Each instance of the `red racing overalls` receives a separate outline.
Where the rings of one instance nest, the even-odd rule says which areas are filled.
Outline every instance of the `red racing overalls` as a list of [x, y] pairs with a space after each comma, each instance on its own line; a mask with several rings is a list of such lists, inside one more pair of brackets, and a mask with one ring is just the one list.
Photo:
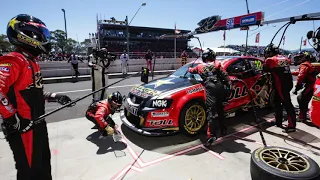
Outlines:
[[44, 93], [43, 90], [42, 78], [39, 66], [35, 60], [29, 60], [23, 55], [17, 52], [13, 52], [1, 57], [0, 58], [0, 96], [1, 100], [0, 109], [1, 118], [3, 119], [2, 127], [7, 134], [6, 138], [14, 155], [14, 159], [16, 163], [17, 175], [18, 180], [32, 179], [51, 180], [51, 166], [50, 161], [51, 157], [50, 153], [47, 128], [45, 120], [37, 124], [24, 133], [12, 127], [15, 123], [21, 125], [30, 123], [30, 120], [34, 120], [45, 113], [45, 100], [51, 96], [51, 93]]
[[[109, 121], [111, 120], [107, 117], [111, 114], [114, 114], [114, 111], [112, 110], [108, 101], [108, 99], [105, 99], [91, 104], [86, 112], [86, 118], [91, 121], [95, 124], [99, 126], [99, 131], [102, 132], [108, 124], [111, 126], [111, 127], [114, 126], [113, 121]], [[113, 123], [111, 124], [108, 123]]]
[[303, 88], [303, 84], [304, 84], [304, 88], [302, 92], [299, 94], [297, 98], [299, 106], [299, 119], [304, 121], [307, 119], [308, 105], [313, 95], [313, 89], [316, 78], [317, 72], [316, 70], [309, 61], [306, 61], [299, 65], [299, 70], [295, 72], [292, 72], [292, 75], [298, 76], [297, 81], [296, 87], [296, 91], [297, 91]]
[[294, 107], [291, 101], [291, 99], [290, 92], [293, 87], [293, 80], [290, 68], [291, 60], [290, 60], [285, 57], [280, 55], [277, 55], [266, 59], [263, 66], [264, 70], [271, 73], [272, 74], [273, 82], [273, 86], [276, 91], [275, 96], [275, 115], [276, 123], [278, 127], [282, 127], [283, 113], [283, 105], [285, 109], [286, 109], [288, 117], [288, 127], [291, 128], [295, 128], [296, 126], [296, 116]]
[[195, 74], [199, 74], [203, 80], [203, 82], [205, 89], [205, 102], [207, 110], [208, 127], [207, 132], [207, 137], [210, 138], [216, 136], [214, 124], [213, 120], [216, 113], [218, 114], [218, 119], [221, 132], [224, 136], [226, 130], [225, 119], [224, 107], [223, 103], [227, 95], [225, 90], [224, 85], [231, 86], [231, 82], [228, 75], [222, 68], [220, 62], [214, 62], [208, 63], [202, 63], [193, 68], [189, 68], [189, 72]]
[[309, 113], [310, 113], [310, 117], [313, 123], [314, 124], [319, 127], [320, 127], [320, 74], [318, 74], [317, 77], [314, 87], [313, 95], [311, 103], [311, 107]]

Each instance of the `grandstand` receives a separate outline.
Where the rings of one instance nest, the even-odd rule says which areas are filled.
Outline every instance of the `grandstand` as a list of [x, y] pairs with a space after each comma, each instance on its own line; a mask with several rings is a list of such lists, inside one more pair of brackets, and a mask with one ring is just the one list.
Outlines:
[[[155, 54], [160, 57], [174, 57], [174, 38], [159, 39], [160, 36], [166, 34], [174, 34], [175, 29], [170, 29], [149, 27], [133, 26], [129, 26], [129, 48], [131, 57], [140, 58], [144, 58], [145, 53], [149, 49], [153, 52], [160, 52]], [[127, 49], [127, 42], [126, 35], [127, 37], [126, 25], [122, 23], [118, 24], [105, 22], [101, 20], [98, 26], [99, 27], [100, 45], [102, 47], [108, 46], [108, 50], [114, 52], [121, 53]], [[177, 56], [179, 56], [183, 50], [187, 50], [189, 39], [185, 38], [177, 38], [176, 42], [176, 46]], [[182, 33], [188, 33], [192, 31], [186, 30], [178, 30]]]

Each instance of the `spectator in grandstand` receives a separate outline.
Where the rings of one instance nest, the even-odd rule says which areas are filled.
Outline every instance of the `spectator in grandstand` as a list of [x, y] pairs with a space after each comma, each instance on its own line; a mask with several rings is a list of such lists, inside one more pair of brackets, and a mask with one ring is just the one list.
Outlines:
[[123, 54], [121, 54], [120, 59], [122, 62], [122, 72], [123, 74], [127, 74], [127, 67], [128, 63], [127, 65], [129, 57], [127, 53], [126, 54], [126, 49], [125, 51], [124, 49]]
[[149, 68], [151, 73], [152, 69], [152, 59], [153, 55], [150, 49], [149, 48], [146, 54], [145, 53], [145, 58], [147, 62], [147, 69], [149, 65], [149, 67], [151, 68]]

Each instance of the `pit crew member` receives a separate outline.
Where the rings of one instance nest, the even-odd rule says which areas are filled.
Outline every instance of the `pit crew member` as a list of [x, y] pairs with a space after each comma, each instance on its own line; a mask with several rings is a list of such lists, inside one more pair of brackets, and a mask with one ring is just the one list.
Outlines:
[[1, 127], [4, 134], [14, 155], [15, 165], [17, 172], [17, 180], [34, 179], [52, 180], [50, 159], [51, 159], [48, 136], [47, 126], [45, 120], [37, 121], [37, 123], [33, 121], [45, 113], [45, 100], [52, 101], [56, 101], [64, 105], [72, 100], [66, 95], [60, 95], [43, 91], [42, 76], [40, 72], [40, 68], [37, 62], [37, 58], [41, 53], [49, 54], [51, 49], [50, 38], [50, 32], [42, 21], [36, 17], [25, 14], [19, 14], [10, 20], [7, 26], [7, 36], [11, 44], [16, 47], [16, 51], [0, 57], [0, 97], [1, 101], [0, 108], [1, 119], [3, 120]]
[[[103, 87], [108, 85], [108, 68], [110, 64], [110, 61], [108, 61], [99, 57], [97, 57], [93, 52], [93, 54], [88, 57], [90, 57], [88, 65], [91, 69], [92, 90], [92, 92], [97, 90]], [[107, 97], [107, 93], [108, 93], [107, 89], [105, 89], [97, 93], [93, 94], [93, 99], [92, 101], [94, 102], [108, 98]], [[102, 48], [101, 51], [107, 52], [107, 48]]]
[[295, 64], [296, 65], [300, 64], [299, 69], [298, 71], [294, 72], [292, 72], [292, 75], [298, 76], [296, 85], [293, 94], [297, 95], [297, 92], [303, 88], [303, 84], [304, 84], [304, 88], [302, 92], [298, 95], [297, 99], [299, 106], [299, 114], [297, 118], [298, 121], [306, 122], [307, 120], [308, 105], [313, 95], [313, 89], [316, 79], [317, 72], [315, 68], [313, 67], [311, 63], [314, 59], [314, 58], [310, 53], [306, 52], [304, 52], [301, 57], [295, 58], [296, 59]]
[[110, 115], [114, 114], [116, 110], [117, 110], [121, 108], [123, 99], [120, 93], [117, 91], [118, 92], [113, 92], [108, 98], [91, 104], [86, 112], [86, 118], [95, 124], [99, 131], [103, 136], [112, 135], [114, 134], [114, 125], [115, 125], [112, 119], [109, 115]]
[[147, 69], [149, 66], [150, 73], [152, 70], [152, 59], [153, 55], [150, 49], [149, 48], [146, 54], [145, 53], [145, 57], [147, 64]]
[[[290, 68], [291, 61], [287, 58], [281, 55], [280, 56], [279, 48], [275, 46], [271, 43], [266, 48], [264, 52], [264, 56], [266, 60], [265, 60], [263, 68], [265, 72], [271, 72], [273, 79], [273, 86], [276, 91], [275, 96], [275, 113], [276, 125], [284, 129], [283, 132], [296, 132], [296, 121], [295, 110], [293, 105], [291, 101], [290, 92], [293, 87], [293, 80]], [[288, 117], [288, 127], [283, 127], [282, 123], [283, 117], [283, 105], [287, 111]]]
[[193, 68], [189, 67], [188, 71], [194, 74], [198, 74], [202, 77], [205, 89], [207, 113], [208, 120], [207, 139], [205, 146], [209, 146], [217, 139], [217, 135], [214, 131], [213, 122], [213, 118], [217, 112], [219, 124], [221, 131], [221, 136], [227, 135], [227, 128], [224, 122], [225, 121], [224, 110], [224, 101], [226, 101], [227, 95], [225, 89], [225, 85], [230, 91], [231, 87], [231, 82], [226, 72], [221, 68], [221, 64], [219, 62], [215, 62], [216, 56], [215, 52], [209, 48], [203, 52], [202, 57], [203, 63], [200, 64]]
[[187, 58], [188, 56], [185, 50], [184, 50], [181, 55], [181, 62], [182, 66], [186, 64], [187, 62]]
[[314, 124], [318, 127], [320, 128], [320, 74], [318, 74], [316, 80], [314, 87], [313, 95], [311, 103], [311, 107], [309, 113], [310, 111], [310, 118], [313, 123]]

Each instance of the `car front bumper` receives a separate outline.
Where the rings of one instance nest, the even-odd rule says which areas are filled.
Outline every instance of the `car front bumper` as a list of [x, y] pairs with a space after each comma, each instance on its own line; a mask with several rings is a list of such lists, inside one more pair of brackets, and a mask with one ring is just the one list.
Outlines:
[[161, 129], [149, 128], [139, 128], [137, 127], [128, 120], [125, 115], [125, 112], [122, 110], [120, 113], [120, 118], [124, 125], [130, 129], [131, 130], [139, 134], [146, 136], [166, 136], [176, 134], [179, 132], [176, 130], [166, 131]]

